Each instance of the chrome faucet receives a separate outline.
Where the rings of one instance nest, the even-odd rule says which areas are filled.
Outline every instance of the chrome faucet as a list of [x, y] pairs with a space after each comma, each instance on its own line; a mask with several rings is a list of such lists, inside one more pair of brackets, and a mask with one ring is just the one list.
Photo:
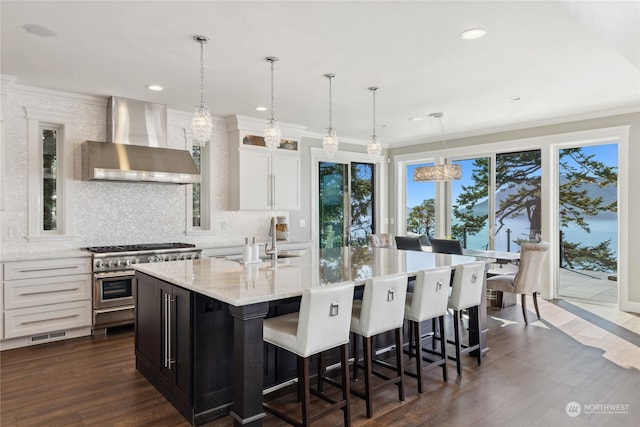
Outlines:
[[271, 246], [270, 250], [265, 243], [265, 254], [270, 255], [272, 260], [277, 260], [278, 256], [277, 253], [276, 238], [276, 217], [272, 217], [270, 226]]

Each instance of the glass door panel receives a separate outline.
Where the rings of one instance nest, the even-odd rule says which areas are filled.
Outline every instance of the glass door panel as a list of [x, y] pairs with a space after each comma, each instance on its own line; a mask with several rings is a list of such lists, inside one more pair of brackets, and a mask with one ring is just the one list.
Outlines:
[[406, 189], [405, 198], [406, 202], [405, 211], [405, 221], [406, 227], [405, 232], [411, 232], [421, 234], [425, 234], [431, 237], [435, 237], [435, 182], [415, 182], [413, 178], [415, 168], [427, 166], [433, 166], [434, 163], [411, 164], [406, 167]]
[[367, 235], [375, 233], [374, 218], [374, 164], [351, 162], [351, 179], [350, 196], [351, 214], [350, 245], [355, 246], [364, 246], [368, 245]]
[[344, 246], [346, 242], [346, 231], [345, 210], [345, 199], [348, 195], [348, 170], [346, 164], [327, 162], [319, 162], [319, 240], [320, 248], [328, 248]]
[[353, 162], [349, 163], [319, 162], [319, 248], [329, 248], [353, 245], [367, 245], [367, 235], [375, 233], [374, 184], [375, 172], [373, 164]]
[[464, 248], [485, 250], [489, 248], [489, 223], [488, 219], [489, 211], [489, 173], [490, 157], [479, 157], [481, 158], [457, 160], [452, 163], [460, 164], [462, 168], [462, 179], [451, 182], [452, 207], [451, 216], [451, 233], [453, 238], [461, 241]]
[[496, 154], [496, 186], [494, 207], [495, 211], [495, 231], [494, 250], [518, 252], [520, 243], [525, 240], [541, 240], [541, 211], [540, 207], [541, 199], [541, 150], [536, 150], [507, 153]]
[[560, 149], [558, 153], [559, 159], [558, 199], [559, 211], [559, 246], [558, 296], [563, 297], [583, 299], [598, 302], [617, 303], [617, 283], [616, 279], [618, 254], [617, 175], [617, 144], [597, 145]]

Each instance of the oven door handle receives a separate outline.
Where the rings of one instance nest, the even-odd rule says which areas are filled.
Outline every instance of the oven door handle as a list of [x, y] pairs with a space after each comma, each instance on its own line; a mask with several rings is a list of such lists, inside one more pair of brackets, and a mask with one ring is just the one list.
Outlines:
[[106, 272], [94, 273], [94, 278], [99, 280], [100, 279], [110, 278], [123, 277], [134, 277], [135, 275], [135, 271], [118, 271], [116, 272]]

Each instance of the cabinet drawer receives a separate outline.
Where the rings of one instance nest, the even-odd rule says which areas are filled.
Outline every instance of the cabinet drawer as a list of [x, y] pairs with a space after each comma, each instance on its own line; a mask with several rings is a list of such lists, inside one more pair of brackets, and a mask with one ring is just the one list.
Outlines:
[[88, 257], [86, 258], [71, 258], [10, 262], [4, 264], [4, 280], [23, 279], [43, 277], [47, 277], [91, 273], [92, 265], [92, 259]]
[[91, 301], [80, 301], [74, 302], [46, 305], [47, 306], [31, 307], [5, 311], [4, 315], [5, 331], [4, 338], [6, 339], [37, 334], [41, 333], [50, 332], [91, 325]]
[[85, 300], [91, 300], [91, 290], [92, 276], [88, 274], [75, 275], [7, 281], [4, 282], [4, 291], [3, 293], [5, 310], [28, 307], [39, 305]]

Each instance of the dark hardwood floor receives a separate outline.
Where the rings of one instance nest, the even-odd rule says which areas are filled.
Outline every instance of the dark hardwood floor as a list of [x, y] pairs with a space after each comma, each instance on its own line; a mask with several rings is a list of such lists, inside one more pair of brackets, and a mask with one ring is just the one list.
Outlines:
[[[438, 368], [425, 373], [425, 393], [418, 395], [414, 379], [406, 377], [406, 401], [397, 401], [397, 389], [392, 386], [375, 397], [373, 419], [366, 419], [363, 401], [353, 397], [352, 418], [354, 426], [543, 426], [598, 425], [632, 426], [640, 419], [640, 371], [640, 351], [634, 333], [632, 341], [615, 335], [615, 331], [600, 329], [556, 305], [543, 301], [540, 307], [544, 321], [524, 327], [519, 305], [490, 313], [489, 353], [480, 367], [471, 356], [464, 359], [463, 376], [456, 376], [454, 364], [450, 363], [449, 381], [444, 384]], [[111, 331], [107, 337], [87, 337], [5, 351], [0, 354], [0, 423], [2, 427], [23, 426], [188, 426], [187, 422], [135, 369], [132, 329]], [[609, 413], [601, 406], [584, 406], [581, 415], [570, 417], [565, 408], [570, 401], [582, 405], [618, 405], [618, 414]], [[614, 347], [603, 350], [594, 345], [586, 345], [582, 336], [597, 336], [598, 342], [611, 342]], [[317, 422], [318, 426], [342, 425], [339, 411]], [[227, 417], [208, 424], [208, 426], [232, 426], [232, 420]], [[268, 414], [264, 426], [285, 425]], [[294, 404], [293, 396], [280, 397], [284, 404]]]

